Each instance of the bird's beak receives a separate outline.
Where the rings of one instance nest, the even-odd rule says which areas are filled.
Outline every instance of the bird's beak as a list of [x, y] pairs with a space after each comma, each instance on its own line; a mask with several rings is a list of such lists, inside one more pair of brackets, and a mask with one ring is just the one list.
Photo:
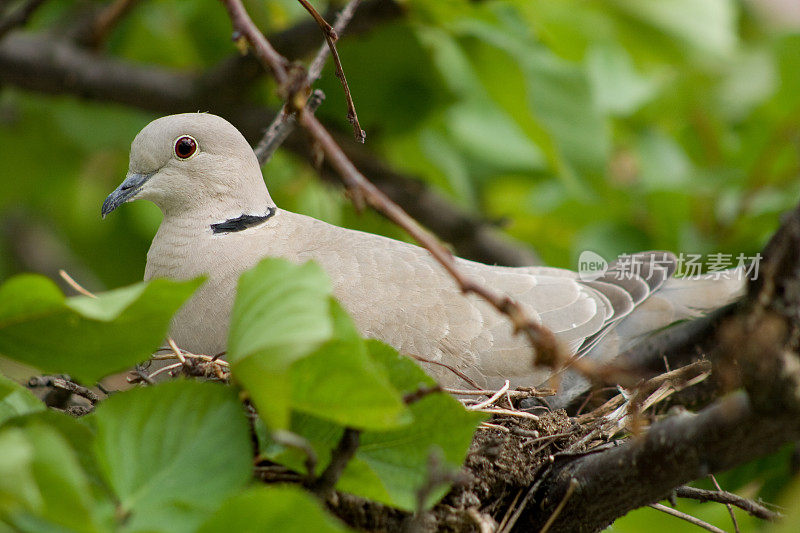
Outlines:
[[145, 183], [154, 173], [147, 174], [129, 173], [126, 178], [105, 200], [102, 205], [101, 213], [103, 218], [108, 214], [113, 211], [123, 203], [133, 199], [135, 195], [139, 192]]

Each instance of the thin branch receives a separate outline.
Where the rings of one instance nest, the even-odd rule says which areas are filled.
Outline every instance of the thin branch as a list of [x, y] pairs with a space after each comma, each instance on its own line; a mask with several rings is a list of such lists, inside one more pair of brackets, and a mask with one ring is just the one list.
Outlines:
[[359, 446], [361, 431], [351, 428], [346, 428], [339, 442], [336, 447], [332, 452], [330, 463], [312, 485], [311, 488], [323, 501], [329, 497], [342, 474], [344, 470], [354, 456]]
[[245, 39], [250, 42], [255, 56], [266, 70], [270, 70], [282, 91], [290, 81], [287, 71], [288, 62], [274, 49], [250, 18], [241, 2], [232, 0], [221, 0], [226, 9], [235, 29], [233, 38], [237, 43], [241, 39]]
[[508, 390], [510, 386], [510, 382], [506, 380], [503, 386], [488, 399], [477, 404], [471, 405], [466, 408], [469, 410], [480, 410], [485, 408], [491, 405], [496, 401], [502, 397], [504, 393]]
[[688, 486], [682, 486], [675, 489], [675, 495], [682, 498], [688, 498], [703, 502], [710, 501], [735, 506], [745, 511], [754, 517], [769, 521], [776, 521], [782, 518], [782, 514], [770, 510], [764, 506], [754, 501], [729, 492], [720, 490], [716, 491], [712, 491]]
[[29, 19], [33, 14], [46, 0], [29, 0], [9, 14], [0, 19], [0, 39], [2, 39], [7, 33], [15, 28], [25, 25]]
[[[333, 26], [335, 32], [340, 37], [351, 20], [360, 4], [362, 0], [350, 0], [346, 6], [338, 13]], [[329, 53], [331, 50], [326, 41], [325, 45], [321, 46], [310, 66], [308, 70], [308, 80], [311, 85], [320, 78], [321, 72]]]
[[[288, 105], [284, 104], [281, 110], [275, 117], [262, 138], [254, 150], [262, 167], [269, 160], [274, 152], [284, 141], [292, 131], [296, 123], [295, 114], [289, 110]], [[318, 80], [325, 62], [331, 50], [326, 41], [320, 48], [310, 66], [306, 77], [306, 81], [309, 87]], [[338, 14], [333, 28], [337, 35], [341, 35], [353, 16], [361, 0], [351, 0]], [[304, 112], [314, 113], [324, 99], [325, 95], [321, 90], [315, 90], [310, 96], [304, 107]]]
[[95, 393], [86, 387], [80, 385], [63, 376], [40, 376], [31, 378], [28, 382], [28, 388], [46, 387], [56, 389], [85, 398], [94, 406], [100, 399]]
[[714, 533], [725, 533], [725, 531], [697, 518], [659, 503], [651, 503], [649, 507], [686, 521], [694, 525]]
[[[518, 389], [506, 391], [506, 394], [515, 399], [521, 399], [535, 397], [542, 397], [553, 396], [556, 392], [550, 389], [516, 388]], [[453, 395], [470, 396], [490, 396], [496, 393], [496, 391], [486, 390], [480, 390], [443, 388], [444, 391]]]
[[[291, 133], [296, 123], [296, 119], [294, 114], [288, 112], [287, 107], [285, 106], [278, 113], [273, 121], [270, 125], [262, 138], [254, 149], [256, 155], [261, 166], [265, 165], [271, 158], [275, 152]], [[304, 110], [305, 113], [314, 113], [324, 100], [325, 96], [321, 90], [314, 90], [305, 105]]]
[[422, 386], [414, 391], [408, 393], [403, 396], [403, 401], [406, 405], [410, 405], [417, 402], [426, 397], [435, 393], [444, 392], [441, 386], [437, 384], [429, 386]]
[[301, 5], [309, 12], [322, 31], [326, 38], [331, 40], [335, 43], [338, 39], [338, 34], [334, 29], [307, 0], [298, 0]]
[[481, 387], [477, 383], [464, 373], [452, 366], [441, 362], [415, 355], [408, 355], [417, 361], [442, 367], [453, 373], [469, 385], [473, 386], [475, 390], [481, 390]]
[[65, 270], [62, 269], [58, 271], [61, 278], [77, 292], [82, 295], [92, 298], [96, 298], [96, 295], [86, 289], [71, 277]]
[[520, 305], [515, 301], [467, 278], [459, 269], [451, 252], [422, 227], [401, 208], [393, 202], [359, 172], [321, 123], [312, 115], [302, 114], [299, 121], [311, 134], [320, 145], [330, 163], [338, 172], [348, 188], [356, 198], [360, 198], [402, 228], [430, 253], [446, 270], [465, 294], [473, 293], [481, 297], [510, 319], [516, 332], [524, 332], [536, 351], [536, 363], [554, 367], [562, 365], [567, 359], [566, 352], [550, 330], [530, 319]]
[[117, 25], [132, 9], [140, 0], [114, 0], [112, 3], [102, 9], [96, 17], [91, 25], [87, 39], [87, 44], [94, 49], [98, 48], [107, 40], [110, 33]]
[[[740, 529], [731, 504], [725, 503], [726, 507], [729, 513], [732, 523], [734, 527], [734, 533], [740, 533]], [[721, 492], [722, 489], [718, 482], [716, 478], [713, 474], [709, 474], [709, 476], [717, 490]]]
[[[338, 39], [338, 34], [316, 10], [307, 0], [298, 0], [303, 6], [311, 14], [322, 30], [333, 59], [336, 71], [336, 75], [339, 79], [343, 87], [348, 109], [348, 120], [353, 127], [355, 138], [357, 142], [364, 143], [366, 134], [359, 123], [353, 100], [351, 94], [335, 43]], [[358, 1], [352, 2], [357, 5]]]
[[546, 533], [558, 517], [563, 510], [566, 504], [573, 494], [579, 485], [578, 480], [572, 479], [567, 490], [562, 499], [540, 531], [540, 533]]

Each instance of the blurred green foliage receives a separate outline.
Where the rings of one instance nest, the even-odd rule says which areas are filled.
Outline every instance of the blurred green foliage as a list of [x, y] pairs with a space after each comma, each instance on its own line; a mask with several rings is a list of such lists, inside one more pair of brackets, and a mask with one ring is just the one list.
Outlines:
[[[420, 177], [460, 205], [505, 224], [509, 233], [531, 244], [548, 264], [573, 268], [580, 250], [592, 249], [607, 257], [643, 249], [663, 249], [691, 253], [756, 253], [777, 225], [780, 213], [794, 206], [800, 195], [800, 22], [778, 12], [781, 3], [764, 0], [608, 0], [600, 3], [581, 0], [405, 0], [406, 17], [361, 35], [341, 39], [339, 50], [370, 147], [399, 170]], [[100, 222], [100, 202], [125, 176], [129, 140], [154, 116], [138, 110], [62, 96], [41, 96], [2, 86], [0, 96], [0, 279], [54, 262], [74, 268], [89, 288], [114, 287], [141, 279], [145, 253], [161, 217], [156, 208], [140, 201]], [[216, 0], [141, 2], [110, 36], [107, 52], [123, 59], [189, 71], [202, 70], [233, 54], [229, 20]], [[356, 215], [339, 190], [318, 181], [312, 168], [287, 153], [277, 153], [264, 172], [277, 204], [338, 224], [403, 238], [399, 231], [373, 214]], [[255, 20], [267, 33], [288, 28], [307, 16], [294, 0], [246, 1]], [[785, 480], [787, 453], [725, 479], [724, 489], [748, 488], [754, 496], [771, 479]], [[319, 84], [329, 97], [317, 114], [347, 131], [343, 96], [330, 67]], [[31, 31], [63, 27], [78, 1], [47, 2], [30, 23]], [[626, 521], [650, 525], [655, 511], [646, 508], [614, 526], [623, 532]], [[270, 85], [254, 88], [268, 104], [276, 102]]]

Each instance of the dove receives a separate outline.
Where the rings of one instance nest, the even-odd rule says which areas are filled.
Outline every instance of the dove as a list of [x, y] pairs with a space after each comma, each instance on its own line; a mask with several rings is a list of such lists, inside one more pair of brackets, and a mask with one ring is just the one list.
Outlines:
[[[268, 256], [296, 262], [316, 261], [332, 281], [333, 292], [365, 337], [378, 339], [417, 359], [428, 374], [445, 387], [497, 389], [508, 380], [512, 386], [536, 387], [547, 383], [553, 370], [533, 366], [532, 348], [525, 337], [514, 333], [511, 322], [478, 296], [462, 294], [457, 285], [425, 248], [377, 235], [339, 227], [279, 208], [270, 196], [255, 153], [236, 127], [218, 116], [204, 113], [186, 113], [159, 118], [145, 126], [132, 142], [127, 177], [102, 203], [103, 218], [125, 202], [147, 199], [158, 206], [164, 215], [147, 254], [144, 280], [162, 277], [182, 280], [204, 275], [207, 280], [173, 318], [169, 334], [184, 350], [214, 355], [225, 351], [230, 314], [240, 274]], [[457, 265], [467, 278], [516, 299], [530, 318], [550, 329], [571, 355], [607, 362], [641, 338], [676, 321], [700, 315], [734, 300], [743, 291], [743, 282], [732, 275], [727, 279], [686, 280], [673, 278], [676, 256], [666, 252], [648, 252], [627, 257], [637, 268], [626, 268], [622, 258], [589, 280], [570, 270], [548, 267], [502, 267], [456, 258]], [[577, 377], [566, 374], [558, 395], [564, 404], [585, 390], [589, 384]]]

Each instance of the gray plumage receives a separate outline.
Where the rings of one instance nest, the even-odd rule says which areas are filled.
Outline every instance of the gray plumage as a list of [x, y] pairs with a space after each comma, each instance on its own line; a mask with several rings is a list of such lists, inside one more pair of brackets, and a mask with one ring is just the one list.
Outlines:
[[[132, 142], [128, 178], [105, 200], [103, 215], [127, 200], [149, 199], [161, 208], [164, 217], [147, 255], [145, 279], [160, 277], [186, 279], [205, 274], [208, 280], [174, 318], [170, 333], [181, 347], [197, 353], [215, 354], [225, 350], [229, 317], [239, 275], [265, 257], [282, 257], [294, 262], [317, 261], [331, 277], [335, 295], [352, 316], [363, 335], [385, 341], [403, 353], [430, 360], [422, 366], [443, 385], [462, 388], [466, 385], [450, 366], [482, 387], [496, 388], [509, 378], [514, 386], [542, 385], [551, 374], [545, 369], [533, 368], [531, 348], [523, 336], [513, 334], [509, 321], [478, 297], [462, 295], [449, 275], [422, 248], [380, 236], [333, 226], [318, 220], [277, 208], [269, 195], [253, 151], [239, 132], [225, 120], [210, 114], [183, 114], [159, 118], [144, 128]], [[518, 300], [531, 317], [551, 329], [571, 353], [607, 361], [641, 337], [674, 322], [726, 304], [741, 291], [742, 282], [685, 281], [671, 278], [675, 257], [661, 252], [639, 256], [659, 259], [647, 276], [617, 277], [613, 265], [605, 276], [593, 281], [582, 281], [575, 272], [547, 267], [499, 267], [458, 259], [459, 268], [470, 278]], [[213, 233], [211, 226], [243, 216], [269, 217], [241, 231]], [[563, 398], [573, 397], [586, 385], [568, 377]], [[194, 141], [197, 151], [183, 159]]]

